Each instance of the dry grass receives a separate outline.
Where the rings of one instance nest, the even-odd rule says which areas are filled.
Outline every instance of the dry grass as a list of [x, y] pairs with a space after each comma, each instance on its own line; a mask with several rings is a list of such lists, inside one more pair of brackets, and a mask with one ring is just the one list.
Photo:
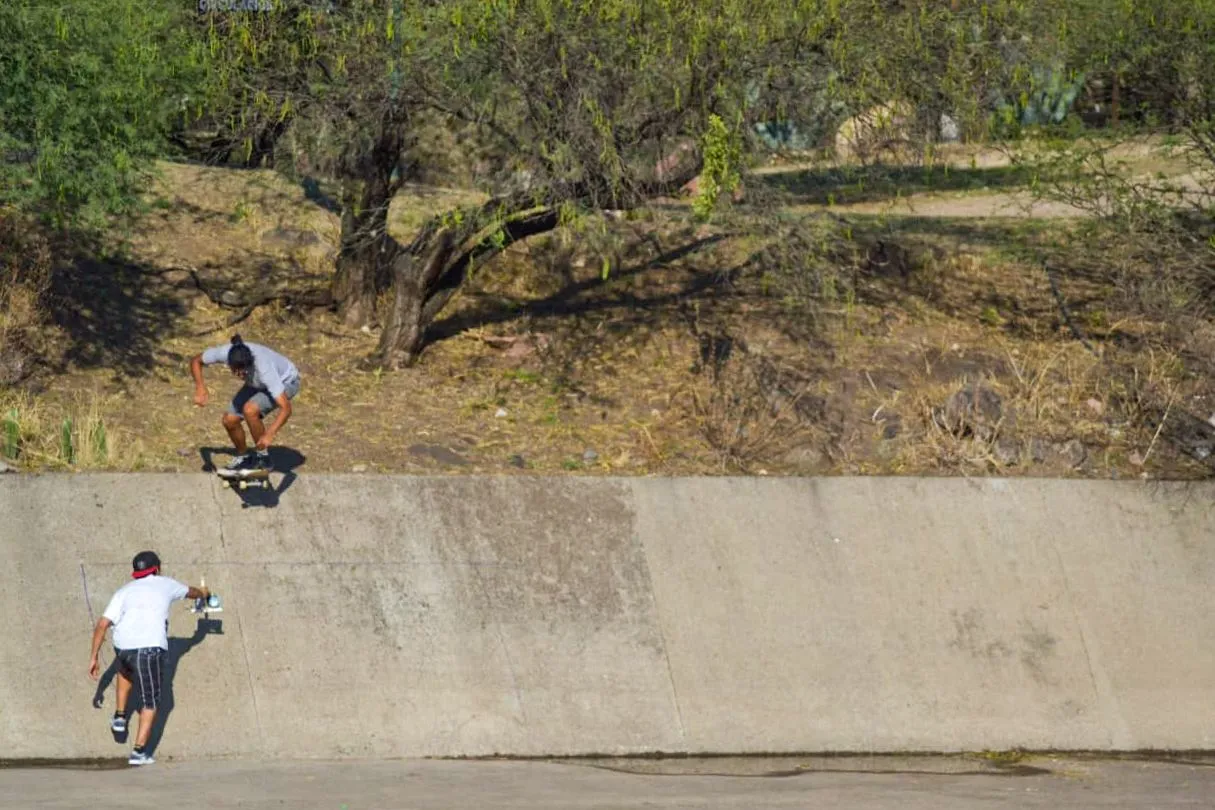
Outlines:
[[22, 392], [0, 392], [0, 458], [24, 468], [81, 470], [92, 469], [138, 469], [145, 466], [143, 444], [124, 431], [115, 430], [108, 426], [105, 414], [113, 408], [114, 403], [95, 397], [80, 397], [66, 408]]
[[[1096, 358], [1059, 325], [1057, 308], [1041, 271], [1017, 259], [1015, 247], [1045, 237], [1034, 228], [979, 221], [906, 222], [901, 234], [938, 247], [905, 277], [872, 274], [818, 302], [814, 321], [787, 300], [795, 285], [744, 274], [727, 283], [724, 274], [762, 245], [761, 238], [733, 238], [656, 266], [647, 262], [696, 238], [661, 211], [618, 225], [612, 239], [565, 232], [520, 245], [480, 270], [446, 316], [469, 316], [469, 327], [427, 348], [419, 366], [392, 374], [359, 371], [355, 362], [373, 351], [379, 335], [344, 329], [328, 312], [262, 307], [238, 328], [245, 337], [279, 348], [301, 367], [304, 385], [280, 442], [306, 455], [305, 471], [648, 475], [804, 472], [788, 451], [809, 446], [821, 473], [1187, 476], [1209, 474], [1159, 438], [1146, 416], [1212, 395], [1210, 380], [1187, 372], [1201, 348], [1202, 324], [1170, 332], [1167, 324], [1130, 318], [1101, 279], [1068, 281], [1067, 295], [1088, 301], [1077, 313], [1100, 340], [1126, 339], [1127, 347]], [[211, 405], [194, 408], [185, 364], [206, 345], [227, 341], [229, 310], [193, 293], [184, 314], [154, 338], [156, 350], [145, 367], [119, 373], [109, 365], [83, 363], [42, 379], [43, 391], [0, 396], [5, 413], [14, 408], [24, 453], [18, 462], [31, 467], [198, 470], [200, 449], [228, 444], [218, 419], [237, 384], [221, 370], [208, 370]], [[271, 174], [169, 166], [159, 194], [166, 201], [131, 238], [132, 251], [149, 267], [216, 268], [245, 275], [260, 262], [273, 263], [274, 283], [323, 282], [331, 271], [337, 219]], [[978, 383], [999, 396], [1002, 417], [979, 434], [946, 430], [934, 415], [960, 390]], [[393, 203], [393, 232], [406, 239], [436, 207], [477, 199], [458, 191], [412, 189]], [[718, 331], [746, 341], [716, 376], [702, 369], [700, 336]], [[318, 241], [296, 252], [266, 241], [273, 230], [314, 233]], [[1086, 457], [1077, 465], [1061, 450], [1069, 441], [1083, 444]], [[764, 368], [781, 368], [783, 391], [775, 392]], [[28, 318], [18, 299], [0, 317]], [[70, 417], [71, 453], [63, 452], [63, 423]], [[614, 262], [608, 281], [598, 278], [605, 255]], [[689, 329], [687, 311], [698, 311], [698, 332]]]

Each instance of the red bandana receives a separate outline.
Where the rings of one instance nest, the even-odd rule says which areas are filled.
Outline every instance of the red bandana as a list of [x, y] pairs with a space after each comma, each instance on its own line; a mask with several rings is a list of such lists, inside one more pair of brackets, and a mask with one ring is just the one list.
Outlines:
[[158, 567], [154, 567], [140, 571], [133, 571], [132, 577], [136, 579], [140, 579], [150, 575], [157, 574], [158, 572]]

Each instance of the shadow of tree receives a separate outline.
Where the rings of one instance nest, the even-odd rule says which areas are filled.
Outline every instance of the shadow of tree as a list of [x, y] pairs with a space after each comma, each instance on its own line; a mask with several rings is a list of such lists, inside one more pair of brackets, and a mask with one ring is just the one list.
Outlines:
[[549, 296], [536, 300], [501, 298], [496, 306], [474, 308], [448, 317], [433, 324], [427, 332], [427, 343], [439, 342], [472, 328], [515, 321], [527, 317], [557, 317], [583, 314], [612, 309], [623, 310], [623, 318], [612, 326], [617, 330], [626, 330], [639, 322], [652, 319], [651, 311], [676, 303], [686, 297], [706, 293], [724, 278], [719, 273], [698, 273], [677, 290], [660, 295], [640, 296], [626, 290], [619, 290], [610, 295], [590, 298], [589, 294], [644, 272], [668, 265], [726, 239], [724, 235], [713, 235], [695, 240], [633, 267], [624, 268], [607, 279], [598, 276], [571, 283]]
[[66, 335], [67, 343], [62, 350], [64, 361], [86, 368], [111, 367], [118, 375], [138, 378], [149, 374], [158, 359], [172, 356], [160, 347], [162, 338], [188, 310], [180, 290], [164, 282], [156, 268], [110, 256], [104, 257], [97, 245], [76, 243], [59, 249], [61, 260], [52, 278], [50, 314], [53, 322]]
[[909, 167], [874, 165], [853, 167], [827, 167], [793, 171], [768, 172], [749, 175], [748, 182], [768, 187], [789, 195], [794, 203], [822, 205], [878, 202], [912, 194], [933, 192], [1012, 188], [1026, 185], [1030, 179], [1027, 170], [1011, 166], [960, 168], [942, 166], [926, 167]]

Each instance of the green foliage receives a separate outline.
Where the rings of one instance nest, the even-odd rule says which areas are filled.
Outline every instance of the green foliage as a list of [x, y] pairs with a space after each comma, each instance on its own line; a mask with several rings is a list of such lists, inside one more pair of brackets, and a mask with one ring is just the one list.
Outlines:
[[10, 460], [16, 460], [21, 448], [21, 437], [19, 416], [16, 410], [12, 409], [5, 416], [0, 426], [0, 439], [3, 443], [0, 447], [4, 456]]
[[739, 167], [741, 158], [740, 138], [737, 133], [729, 131], [719, 115], [710, 115], [708, 127], [703, 137], [703, 167], [700, 179], [701, 183], [699, 193], [693, 203], [693, 209], [698, 218], [706, 221], [711, 215], [721, 193], [732, 193], [740, 183]]
[[76, 457], [75, 449], [73, 441], [73, 429], [71, 417], [64, 419], [61, 426], [60, 437], [60, 457], [69, 464], [74, 464]]
[[188, 4], [167, 0], [75, 0], [69, 3], [38, 0], [10, 0], [0, 5], [0, 72], [0, 205], [15, 205], [57, 225], [98, 223], [104, 215], [132, 210], [148, 160], [164, 154], [170, 121], [180, 112], [180, 101], [198, 66], [181, 37]]

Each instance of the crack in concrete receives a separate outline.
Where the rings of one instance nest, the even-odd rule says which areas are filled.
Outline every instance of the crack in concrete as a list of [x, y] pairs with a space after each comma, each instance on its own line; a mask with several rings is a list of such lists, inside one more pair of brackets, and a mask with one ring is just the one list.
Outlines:
[[[264, 752], [265, 746], [265, 735], [252, 674], [251, 662], [246, 635], [241, 620], [240, 611], [234, 614], [246, 669], [247, 678], [260, 747]], [[220, 543], [220, 549], [226, 565], [230, 564], [227, 558], [226, 538], [224, 528], [224, 513], [217, 489], [220, 485], [212, 479], [211, 486], [211, 491], [217, 511], [217, 521]]]

